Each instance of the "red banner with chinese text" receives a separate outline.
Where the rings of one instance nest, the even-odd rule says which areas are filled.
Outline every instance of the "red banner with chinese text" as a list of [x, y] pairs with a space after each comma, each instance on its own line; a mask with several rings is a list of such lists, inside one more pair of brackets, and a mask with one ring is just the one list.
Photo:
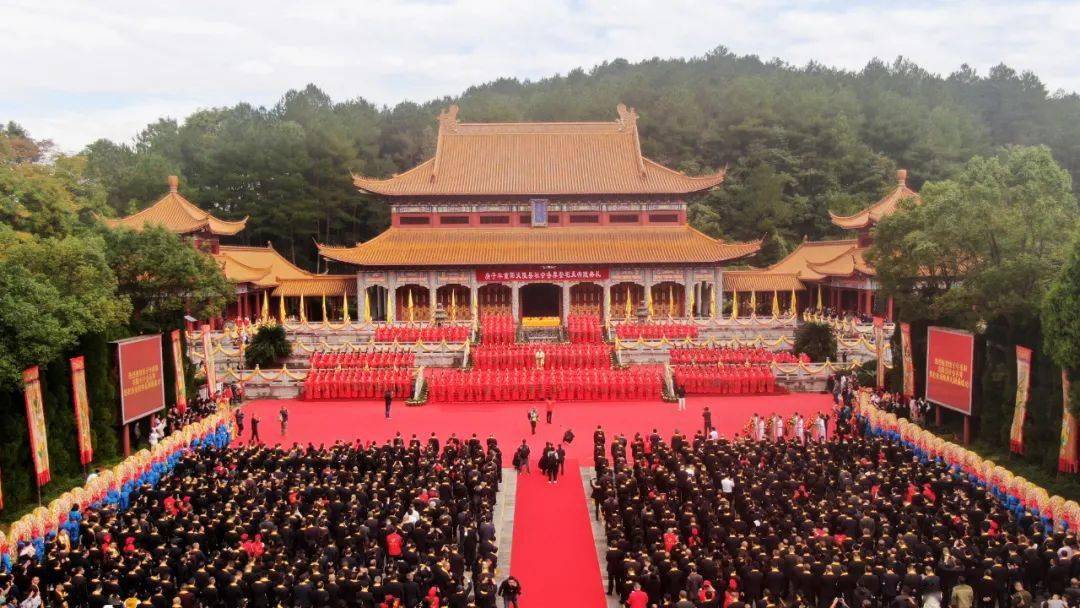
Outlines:
[[93, 460], [93, 453], [88, 396], [85, 374], [85, 361], [83, 356], [78, 356], [70, 359], [72, 378], [73, 397], [77, 434], [77, 438], [81, 464], [86, 465]]
[[202, 344], [204, 356], [205, 373], [207, 384], [208, 398], [214, 400], [214, 396], [217, 390], [216, 368], [214, 360], [210, 326], [205, 324], [201, 326], [202, 336]]
[[545, 281], [579, 281], [606, 280], [609, 275], [608, 268], [590, 268], [542, 269], [510, 268], [512, 269], [476, 269], [477, 280], [481, 282], [522, 282]]
[[1032, 358], [1032, 350], [1022, 346], [1016, 345], [1017, 371], [1017, 385], [1012, 424], [1010, 430], [1010, 451], [1022, 455], [1024, 451], [1024, 425], [1030, 385], [1030, 374]]
[[176, 329], [171, 332], [171, 341], [173, 357], [174, 371], [174, 380], [175, 406], [178, 412], [182, 415], [186, 410], [187, 403], [186, 392], [186, 387], [181, 340], [181, 330]]
[[884, 318], [876, 316], [873, 319], [873, 331], [877, 361], [876, 362], [876, 387], [880, 389], [885, 387], [885, 363], [884, 358], [885, 348], [884, 325]]
[[47, 441], [47, 436], [39, 368], [35, 365], [24, 371], [23, 376], [24, 394], [31, 452], [36, 476], [36, 482], [39, 487], [49, 482], [51, 478]]
[[928, 327], [927, 343], [926, 399], [942, 406], [967, 415], [971, 415], [973, 406], [973, 378], [974, 336], [969, 332], [940, 327]]
[[906, 323], [900, 323], [902, 360], [903, 383], [902, 390], [904, 396], [910, 398], [915, 395], [915, 381], [912, 351], [911, 332], [910, 324]]
[[128, 424], [164, 409], [165, 405], [164, 372], [161, 334], [149, 334], [116, 341], [120, 389], [121, 418], [123, 424]]
[[1076, 418], [1070, 411], [1070, 383], [1067, 373], [1064, 369], [1062, 375], [1063, 399], [1063, 415], [1058, 469], [1062, 472], [1076, 473], [1078, 469], [1078, 455], [1077, 444], [1080, 427]]

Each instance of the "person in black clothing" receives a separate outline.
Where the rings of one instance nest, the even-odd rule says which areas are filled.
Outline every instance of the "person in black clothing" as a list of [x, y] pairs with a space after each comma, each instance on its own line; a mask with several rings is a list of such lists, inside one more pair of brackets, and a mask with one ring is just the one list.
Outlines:
[[909, 445], [885, 435], [867, 435], [861, 421], [849, 419], [838, 433], [822, 442], [711, 439], [701, 430], [690, 439], [676, 432], [667, 443], [655, 431], [646, 437], [636, 433], [629, 444], [617, 435], [608, 450], [601, 432], [594, 433], [594, 463], [597, 474], [592, 496], [600, 512], [607, 539], [608, 594], [618, 594], [624, 603], [636, 584], [647, 593], [649, 605], [677, 606], [684, 592], [700, 606], [804, 606], [818, 608], [914, 608], [933, 598], [946, 607], [952, 588], [964, 573], [974, 589], [974, 608], [1009, 606], [1008, 590], [1014, 582], [1029, 579], [1026, 589], [1038, 597], [1061, 592], [1080, 567], [1076, 531], [1051, 531], [1031, 511], [1008, 509], [995, 495], [942, 462], [917, 458]]
[[568, 445], [572, 443], [575, 437], [574, 433], [573, 433], [572, 429], [568, 428], [564, 433], [563, 438], [563, 442]]
[[[329, 446], [269, 447], [256, 443], [234, 448], [204, 448], [183, 452], [172, 471], [155, 484], [136, 487], [128, 494], [129, 507], [122, 510], [115, 504], [82, 510], [79, 538], [66, 547], [57, 536], [45, 540], [40, 562], [32, 551], [15, 559], [10, 575], [0, 574], [0, 591], [17, 603], [26, 600], [38, 579], [42, 601], [74, 608], [102, 608], [134, 596], [140, 607], [170, 608], [177, 599], [180, 606], [230, 607], [373, 608], [392, 594], [411, 607], [435, 597], [440, 606], [490, 605], [496, 599], [494, 577], [499, 557], [492, 518], [501, 458], [494, 440], [464, 442], [452, 437], [441, 451], [399, 436], [381, 445], [339, 442]], [[467, 560], [458, 541], [459, 529], [474, 529], [479, 543]], [[478, 593], [474, 599], [465, 573], [471, 573]]]
[[704, 430], [706, 434], [710, 432], [713, 428], [712, 421], [712, 414], [710, 409], [707, 405], [703, 408], [702, 417], [703, 415]]
[[289, 416], [289, 412], [286, 406], [284, 404], [280, 407], [279, 412], [280, 432], [282, 437], [284, 437], [286, 433]]
[[384, 394], [385, 412], [385, 418], [388, 419], [391, 417], [391, 410], [393, 395], [390, 390], [386, 390]]
[[244, 429], [244, 425], [245, 415], [242, 409], [237, 409], [234, 417], [237, 429], [237, 436], [239, 437], [243, 435]]
[[253, 414], [251, 418], [251, 428], [250, 443], [261, 443], [261, 439], [259, 435], [259, 426], [260, 420], [257, 415]]

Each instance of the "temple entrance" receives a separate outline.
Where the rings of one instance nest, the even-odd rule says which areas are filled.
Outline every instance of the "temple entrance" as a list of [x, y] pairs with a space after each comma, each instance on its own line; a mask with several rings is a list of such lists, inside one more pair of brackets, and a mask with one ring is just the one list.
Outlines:
[[561, 309], [561, 289], [558, 285], [545, 283], [534, 283], [521, 286], [519, 292], [521, 311], [521, 317], [560, 317]]

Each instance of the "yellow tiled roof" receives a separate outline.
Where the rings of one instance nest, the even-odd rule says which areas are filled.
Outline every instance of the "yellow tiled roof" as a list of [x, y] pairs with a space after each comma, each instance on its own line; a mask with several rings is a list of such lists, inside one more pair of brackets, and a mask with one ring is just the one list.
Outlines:
[[778, 291], [785, 292], [805, 290], [805, 285], [793, 274], [777, 273], [764, 270], [746, 270], [744, 271], [724, 271], [723, 276], [723, 286], [725, 291], [738, 291], [742, 292], [757, 291]]
[[222, 245], [214, 256], [221, 266], [228, 280], [235, 283], [250, 283], [262, 287], [271, 287], [279, 285], [283, 280], [303, 280], [319, 276], [299, 268], [282, 256], [270, 245], [263, 247], [239, 246], [228, 246]]
[[853, 275], [857, 272], [869, 276], [875, 276], [875, 271], [864, 258], [865, 248], [856, 248], [847, 251], [833, 259], [822, 263], [809, 263], [809, 268], [814, 272], [826, 276], [832, 276], [845, 277]]
[[410, 170], [387, 179], [354, 176], [354, 185], [363, 191], [390, 196], [515, 195], [630, 194], [685, 194], [707, 190], [723, 182], [724, 172], [692, 178], [641, 156], [636, 112], [619, 104], [619, 119], [613, 122], [551, 123], [462, 123], [457, 120], [457, 106], [452, 106], [439, 116], [439, 130], [435, 156]]
[[426, 228], [391, 228], [367, 242], [351, 247], [319, 246], [320, 254], [329, 259], [364, 266], [466, 266], [499, 265], [691, 263], [715, 263], [752, 255], [760, 248], [760, 241], [744, 243], [724, 243], [687, 226], [643, 227], [606, 227], [464, 229]]
[[201, 210], [178, 192], [178, 181], [176, 176], [169, 176], [169, 193], [148, 207], [134, 214], [121, 218], [101, 218], [104, 223], [112, 228], [123, 227], [139, 230], [148, 225], [159, 225], [174, 233], [185, 234], [206, 230], [215, 235], [227, 236], [236, 234], [245, 228], [248, 217], [237, 221], [221, 220]]
[[902, 201], [913, 198], [919, 200], [919, 194], [907, 187], [906, 182], [907, 170], [898, 170], [897, 175], [897, 187], [883, 198], [869, 207], [853, 215], [847, 216], [842, 216], [829, 212], [832, 222], [839, 227], [850, 230], [866, 228], [878, 223], [881, 219], [895, 212]]
[[302, 279], [283, 279], [270, 295], [291, 297], [302, 296], [317, 297], [322, 295], [339, 297], [346, 293], [351, 296], [356, 294], [356, 277], [352, 275], [315, 275]]
[[822, 241], [804, 241], [786, 257], [768, 268], [770, 272], [785, 274], [792, 274], [802, 280], [815, 281], [823, 279], [825, 275], [815, 270], [815, 265], [824, 264], [834, 260], [858, 248], [858, 242], [853, 239], [848, 240]]

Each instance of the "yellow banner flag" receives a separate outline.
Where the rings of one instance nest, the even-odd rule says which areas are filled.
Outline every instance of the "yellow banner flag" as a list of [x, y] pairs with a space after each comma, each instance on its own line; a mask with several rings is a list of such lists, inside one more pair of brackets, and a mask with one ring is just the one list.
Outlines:
[[772, 317], [777, 319], [780, 315], [780, 308], [778, 296], [778, 292], [774, 290], [773, 296], [772, 309]]
[[734, 320], [738, 318], [739, 312], [738, 310], [739, 306], [739, 301], [738, 292], [736, 289], [732, 294], [731, 320]]
[[322, 319], [324, 322], [328, 321], [327, 308], [326, 296], [324, 292], [321, 298], [321, 305]]
[[280, 320], [283, 324], [286, 319], [286, 311], [285, 300], [284, 296], [279, 296], [279, 314]]
[[301, 293], [299, 303], [299, 318], [302, 323], [307, 323], [307, 319], [306, 314], [304, 297]]
[[793, 288], [791, 291], [790, 307], [789, 314], [793, 317], [797, 316], [797, 297], [796, 292]]
[[343, 291], [343, 322], [347, 323], [351, 320], [349, 306], [347, 291]]
[[261, 319], [263, 323], [268, 322], [270, 313], [269, 310], [270, 305], [269, 302], [268, 290], [264, 290], [263, 293], [264, 297], [263, 300], [263, 304], [261, 308]]

